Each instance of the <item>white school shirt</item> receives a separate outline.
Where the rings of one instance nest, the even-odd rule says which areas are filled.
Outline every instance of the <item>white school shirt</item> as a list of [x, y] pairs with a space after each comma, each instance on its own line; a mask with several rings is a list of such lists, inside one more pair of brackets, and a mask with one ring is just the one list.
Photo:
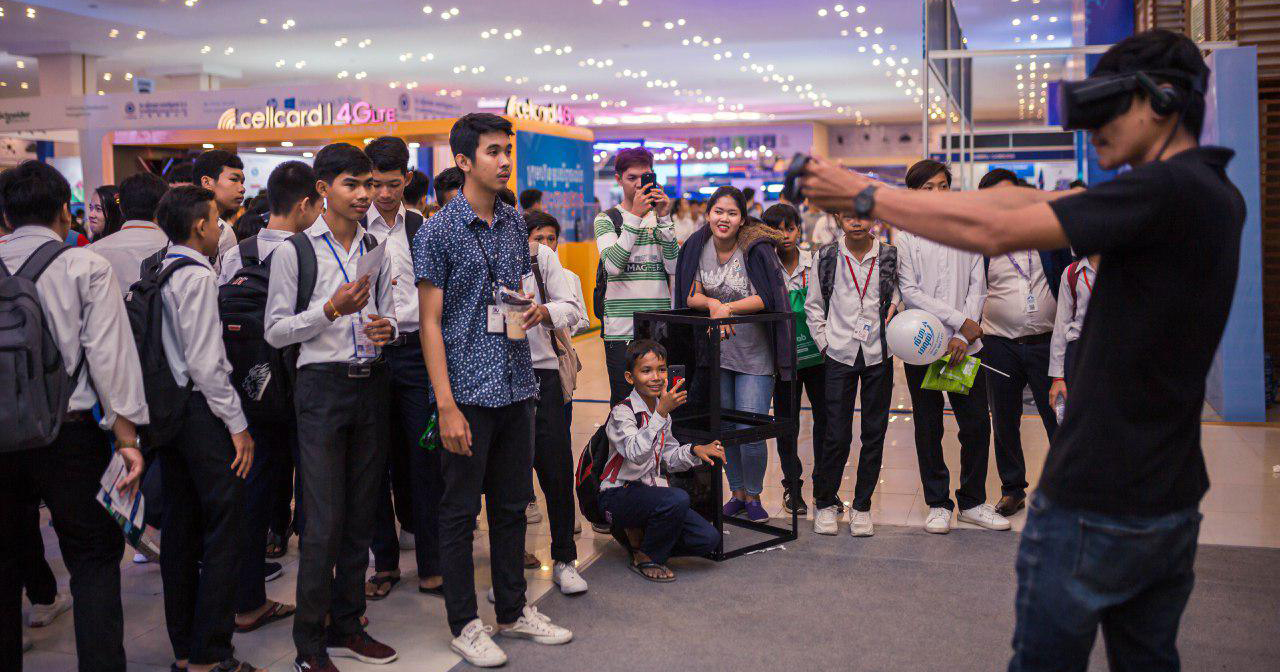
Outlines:
[[216, 279], [212, 266], [201, 253], [187, 246], [172, 245], [166, 255], [162, 268], [177, 262], [180, 255], [194, 260], [198, 263], [177, 269], [162, 288], [163, 318], [161, 329], [162, 344], [168, 364], [179, 386], [186, 386], [189, 380], [194, 383], [194, 390], [203, 394], [211, 411], [224, 423], [231, 434], [245, 431], [247, 424], [238, 395], [230, 382], [232, 368], [227, 358], [222, 338]]
[[583, 310], [578, 306], [568, 279], [556, 253], [547, 246], [538, 244], [537, 263], [549, 296], [544, 297], [538, 290], [536, 279], [531, 272], [523, 280], [523, 291], [532, 293], [538, 303], [546, 304], [552, 322], [550, 330], [546, 325], [539, 325], [527, 331], [533, 368], [557, 370], [559, 365], [551, 343], [551, 329], [570, 327], [578, 322]]
[[218, 248], [218, 254], [213, 265], [215, 272], [220, 271], [220, 260], [222, 255], [229, 249], [237, 246], [238, 241], [232, 226], [220, 218], [218, 222], [220, 233]]
[[355, 314], [342, 316], [331, 322], [325, 314], [324, 307], [340, 285], [357, 279], [356, 268], [363, 249], [362, 240], [366, 230], [358, 224], [349, 250], [345, 250], [334, 238], [322, 215], [306, 232], [315, 252], [317, 267], [316, 284], [308, 307], [295, 315], [298, 275], [297, 255], [293, 245], [281, 245], [274, 252], [272, 261], [266, 309], [266, 340], [271, 347], [282, 348], [295, 343], [301, 343], [298, 366], [316, 363], [349, 363], [357, 361], [355, 331], [361, 320], [367, 324], [370, 315], [375, 313], [392, 321], [394, 339], [396, 324], [392, 294], [390, 256], [385, 256], [376, 278], [371, 278], [370, 300]]
[[[111, 428], [118, 414], [138, 425], [146, 425], [149, 419], [136, 347], [119, 285], [109, 262], [86, 247], [68, 249], [51, 263], [36, 283], [43, 310], [68, 372], [72, 373], [83, 357], [84, 362], [68, 404], [68, 411], [87, 411], [100, 401], [103, 408], [102, 428]], [[11, 273], [16, 273], [33, 252], [47, 241], [64, 242], [53, 230], [45, 226], [27, 225], [0, 239], [0, 258]]]
[[88, 248], [106, 259], [111, 265], [122, 292], [126, 292], [140, 278], [140, 266], [143, 261], [168, 245], [169, 241], [167, 235], [154, 223], [142, 220], [129, 220], [116, 232], [93, 242]]
[[[1013, 339], [1047, 333], [1053, 329], [1053, 322], [1057, 307], [1045, 275], [1039, 253], [1034, 250], [991, 256], [986, 275], [987, 283], [987, 296], [984, 304], [981, 325], [983, 333]], [[1028, 294], [1035, 297], [1035, 311], [1029, 314], [1026, 309]], [[1022, 276], [1023, 272], [1030, 277], [1030, 282]], [[1017, 272], [1020, 266], [1022, 273]]]
[[575, 335], [582, 332], [590, 327], [590, 320], [585, 307], [585, 302], [581, 279], [575, 272], [562, 266], [565, 274], [572, 288], [574, 297], [575, 304], [580, 315], [578, 321], [571, 325], [569, 330], [571, 335]]
[[[948, 329], [947, 340], [953, 337], [964, 338], [958, 333], [966, 318], [981, 323], [983, 305], [986, 295], [986, 282], [982, 257], [977, 254], [949, 247], [904, 231], [898, 231], [895, 240], [899, 253], [899, 287], [903, 303], [907, 309], [921, 309], [938, 317]], [[968, 353], [972, 355], [981, 349], [981, 339], [969, 346]]]
[[[822, 299], [820, 283], [816, 272], [809, 273], [809, 290], [806, 299], [805, 310], [811, 333], [819, 349], [832, 359], [851, 367], [856, 365], [858, 354], [862, 354], [865, 367], [874, 366], [885, 360], [880, 333], [880, 265], [878, 261], [881, 243], [873, 237], [872, 246], [860, 262], [850, 251], [842, 237], [837, 243], [839, 253], [832, 292], [830, 309], [826, 310]], [[861, 315], [872, 319], [872, 325], [865, 343], [854, 338], [855, 325]], [[861, 297], [850, 270], [856, 275], [856, 282], [866, 291]], [[901, 298], [895, 291], [892, 301], [896, 304]]]
[[[264, 228], [256, 234], [259, 259], [265, 261], [278, 246], [286, 242], [292, 236], [294, 232]], [[230, 281], [243, 266], [243, 260], [241, 256], [239, 243], [223, 252], [219, 261], [218, 285], [223, 285]]]
[[816, 271], [812, 268], [814, 254], [807, 250], [799, 250], [799, 255], [796, 267], [792, 271], [787, 272], [786, 283], [786, 289], [788, 292], [801, 289], [808, 286], [809, 277]]
[[387, 247], [386, 256], [392, 259], [391, 267], [395, 313], [400, 333], [411, 333], [419, 330], [419, 305], [411, 249], [405, 235], [405, 225], [406, 209], [402, 203], [393, 223], [389, 226], [376, 207], [371, 209], [368, 221], [368, 231]]
[[1082, 258], [1079, 262], [1074, 298], [1071, 292], [1069, 277], [1070, 267], [1063, 270], [1050, 350], [1048, 374], [1051, 378], [1063, 378], [1065, 368], [1065, 356], [1068, 343], [1079, 339], [1084, 319], [1091, 296], [1096, 273], [1088, 258]]
[[700, 464], [702, 460], [692, 452], [692, 444], [681, 444], [672, 434], [671, 417], [652, 413], [638, 391], [634, 390], [627, 398], [612, 409], [606, 422], [606, 434], [610, 445], [609, 454], [602, 475], [600, 491], [621, 486], [628, 482], [637, 482], [652, 486], [660, 485], [660, 463], [666, 466], [668, 472], [686, 471]]

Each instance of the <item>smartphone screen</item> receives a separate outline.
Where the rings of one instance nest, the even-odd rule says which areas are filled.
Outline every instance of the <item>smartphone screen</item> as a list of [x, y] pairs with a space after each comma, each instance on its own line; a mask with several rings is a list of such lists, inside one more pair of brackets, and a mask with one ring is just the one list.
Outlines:
[[647, 193], [650, 188], [657, 186], [657, 178], [655, 172], [647, 172], [642, 175], [640, 181], [640, 191], [643, 193]]

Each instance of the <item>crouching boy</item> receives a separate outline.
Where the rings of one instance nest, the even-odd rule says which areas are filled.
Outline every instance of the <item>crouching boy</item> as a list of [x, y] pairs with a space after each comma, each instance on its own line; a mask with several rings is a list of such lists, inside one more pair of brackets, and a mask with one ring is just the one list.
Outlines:
[[655, 341], [643, 339], [631, 343], [627, 352], [625, 379], [633, 388], [629, 397], [612, 409], [606, 427], [610, 448], [600, 492], [600, 508], [615, 529], [625, 530], [632, 552], [631, 569], [643, 577], [654, 582], [672, 582], [676, 574], [664, 564], [673, 556], [698, 556], [710, 553], [718, 546], [720, 535], [713, 526], [690, 508], [690, 498], [684, 490], [668, 487], [659, 467], [664, 464], [669, 472], [688, 470], [703, 462], [724, 461], [724, 450], [718, 441], [708, 445], [679, 444], [672, 436], [671, 412], [685, 403], [687, 395], [681, 380], [669, 389], [665, 348]]

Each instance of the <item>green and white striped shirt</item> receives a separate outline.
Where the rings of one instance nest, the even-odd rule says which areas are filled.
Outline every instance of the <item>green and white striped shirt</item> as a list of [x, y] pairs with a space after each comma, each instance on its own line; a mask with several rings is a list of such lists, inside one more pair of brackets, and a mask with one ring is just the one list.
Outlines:
[[608, 277], [605, 299], [603, 328], [604, 340], [627, 341], [633, 339], [634, 327], [633, 314], [638, 311], [669, 310], [672, 304], [669, 276], [674, 274], [679, 250], [672, 220], [668, 217], [656, 218], [652, 212], [643, 219], [621, 208], [623, 219], [621, 234], [615, 233], [614, 226], [607, 213], [602, 211], [594, 221], [597, 245]]

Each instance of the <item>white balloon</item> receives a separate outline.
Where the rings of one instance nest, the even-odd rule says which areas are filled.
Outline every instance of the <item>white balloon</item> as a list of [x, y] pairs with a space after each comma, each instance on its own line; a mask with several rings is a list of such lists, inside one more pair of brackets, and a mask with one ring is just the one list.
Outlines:
[[899, 314], [887, 325], [886, 334], [887, 345], [892, 354], [904, 362], [915, 365], [927, 365], [937, 360], [944, 354], [946, 346], [946, 330], [941, 320], [932, 314], [920, 309], [910, 309]]

